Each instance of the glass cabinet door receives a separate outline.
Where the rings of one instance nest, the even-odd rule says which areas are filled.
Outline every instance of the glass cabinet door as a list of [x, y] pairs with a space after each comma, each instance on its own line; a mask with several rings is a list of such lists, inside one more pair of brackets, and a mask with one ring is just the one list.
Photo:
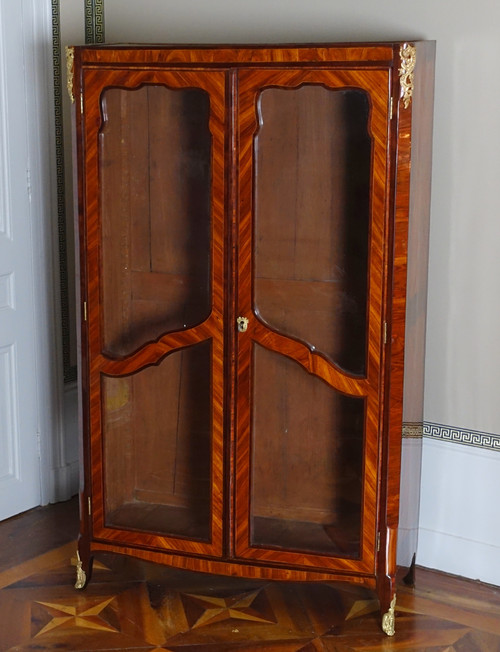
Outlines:
[[238, 333], [237, 456], [248, 464], [248, 474], [239, 473], [236, 479], [236, 549], [238, 556], [303, 565], [341, 569], [373, 570], [374, 558], [379, 393], [381, 372], [383, 257], [382, 239], [386, 212], [385, 197], [389, 85], [386, 71], [310, 71], [301, 73], [300, 84], [294, 71], [242, 71], [240, 77], [240, 235], [238, 315], [248, 319], [247, 331]]
[[139, 531], [151, 546], [199, 553], [220, 554], [222, 539], [222, 393], [213, 389], [223, 383], [222, 363], [224, 254], [213, 243], [225, 241], [222, 207], [224, 192], [224, 73], [123, 71], [88, 71], [85, 80], [87, 178], [97, 180], [87, 188], [88, 306], [90, 363], [92, 454], [99, 471], [93, 475], [94, 536], [132, 543]]

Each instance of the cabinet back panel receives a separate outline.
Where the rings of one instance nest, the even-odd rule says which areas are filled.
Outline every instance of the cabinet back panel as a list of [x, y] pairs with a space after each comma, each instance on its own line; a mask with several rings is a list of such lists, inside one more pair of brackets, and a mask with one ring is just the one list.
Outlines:
[[[252, 418], [251, 515], [253, 522], [253, 543], [259, 545], [275, 545], [278, 540], [281, 546], [292, 549], [301, 546], [312, 552], [338, 552], [338, 542], [332, 536], [336, 531], [351, 543], [347, 554], [355, 555], [359, 552], [363, 485], [364, 399], [344, 396], [319, 379], [310, 374], [289, 358], [255, 345], [254, 349], [253, 402]], [[301, 527], [292, 527], [291, 521], [297, 521]]]
[[[126, 378], [103, 377], [103, 419], [104, 465], [106, 493], [106, 525], [159, 531], [164, 534], [191, 535], [193, 527], [200, 538], [209, 539], [210, 509], [211, 440], [210, 343], [208, 341], [168, 355], [158, 366], [152, 366]], [[178, 531], [182, 527], [178, 520], [170, 518], [160, 525], [159, 515], [170, 513], [160, 506], [180, 509], [184, 513], [190, 513], [190, 532]]]
[[317, 83], [290, 89], [268, 88], [261, 93], [258, 104], [260, 128], [254, 140], [255, 226], [255, 308], [271, 327], [304, 340], [348, 371], [362, 375], [366, 368], [366, 336], [371, 140], [367, 131], [369, 108], [366, 94], [360, 90], [329, 89]]
[[99, 157], [101, 184], [103, 330], [104, 351], [110, 356], [124, 356], [168, 331], [188, 328], [204, 320], [210, 312], [210, 230], [211, 138], [209, 130], [209, 104], [207, 92], [199, 89], [170, 89], [156, 84], [133, 89], [108, 89], [103, 93], [102, 108], [104, 122], [100, 135]]

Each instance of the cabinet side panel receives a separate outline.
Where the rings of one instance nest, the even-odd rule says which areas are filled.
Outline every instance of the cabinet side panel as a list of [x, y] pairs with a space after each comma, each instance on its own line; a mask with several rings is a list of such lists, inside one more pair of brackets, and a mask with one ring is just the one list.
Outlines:
[[417, 49], [417, 64], [415, 74], [415, 85], [412, 114], [412, 170], [410, 184], [410, 195], [408, 243], [408, 267], [406, 321], [404, 394], [403, 401], [403, 422], [408, 423], [421, 423], [423, 416], [423, 395], [428, 263], [430, 201], [431, 183], [433, 103], [434, 83], [434, 52], [433, 43], [421, 43]]
[[[88, 503], [91, 481], [90, 438], [89, 429], [88, 362], [87, 347], [88, 337], [86, 317], [87, 278], [86, 267], [85, 204], [83, 186], [84, 188], [85, 169], [83, 131], [83, 116], [79, 110], [79, 103], [72, 102], [71, 110], [72, 122], [73, 199], [75, 235], [75, 288], [77, 335], [77, 364], [79, 393], [78, 400], [79, 444], [79, 473], [80, 477], [79, 496], [80, 525], [78, 546], [79, 554], [85, 568], [89, 569], [91, 527]], [[73, 87], [73, 96], [79, 98], [81, 90], [81, 66], [80, 53], [74, 48]]]
[[408, 260], [403, 411], [403, 450], [400, 505], [400, 525], [398, 549], [398, 563], [405, 566], [409, 565], [416, 550], [419, 512], [423, 409], [426, 318], [431, 182], [435, 42], [417, 43], [417, 60], [415, 72], [415, 85], [412, 103], [412, 118], [411, 149], [412, 169], [410, 184], [410, 196], [408, 242]]

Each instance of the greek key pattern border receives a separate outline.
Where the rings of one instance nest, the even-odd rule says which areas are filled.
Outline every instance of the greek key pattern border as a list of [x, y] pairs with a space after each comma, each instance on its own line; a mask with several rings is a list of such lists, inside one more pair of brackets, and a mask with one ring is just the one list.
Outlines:
[[[74, 382], [77, 377], [77, 367], [70, 364], [70, 340], [71, 336], [69, 306], [67, 248], [66, 211], [66, 194], [64, 148], [63, 103], [62, 99], [64, 86], [61, 38], [60, 11], [60, 0], [52, 0], [52, 48], [53, 70], [54, 105], [55, 145], [57, 200], [58, 249], [59, 259], [60, 295], [62, 341], [64, 383]], [[104, 42], [104, 0], [85, 0], [85, 40], [87, 44]]]
[[58, 246], [59, 260], [60, 296], [63, 364], [64, 383], [74, 382], [77, 377], [77, 367], [70, 364], [70, 326], [68, 282], [67, 245], [66, 216], [65, 198], [66, 194], [65, 181], [64, 152], [63, 110], [62, 96], [64, 83], [62, 75], [63, 68], [61, 57], [60, 8], [59, 0], [52, 0], [52, 47], [53, 69], [55, 144], [57, 203]]
[[423, 427], [423, 436], [427, 438], [456, 443], [482, 449], [496, 451], [500, 452], [500, 435], [450, 426], [428, 422], [424, 422]]
[[416, 423], [404, 422], [402, 429], [402, 435], [404, 439], [421, 439], [423, 436], [423, 423]]
[[85, 43], [87, 44], [104, 43], [105, 39], [104, 30], [104, 0], [85, 0]]

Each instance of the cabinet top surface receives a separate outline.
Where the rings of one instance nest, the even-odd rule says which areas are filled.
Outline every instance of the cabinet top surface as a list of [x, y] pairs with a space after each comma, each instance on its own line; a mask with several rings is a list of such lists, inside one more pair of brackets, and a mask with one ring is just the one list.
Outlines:
[[394, 60], [401, 46], [405, 46], [406, 40], [396, 42], [370, 43], [300, 44], [269, 45], [245, 44], [240, 45], [182, 44], [116, 44], [76, 46], [74, 50], [81, 63], [89, 65], [123, 63], [144, 64], [201, 63], [216, 64], [281, 63], [306, 62], [313, 63], [360, 62], [389, 64]]

